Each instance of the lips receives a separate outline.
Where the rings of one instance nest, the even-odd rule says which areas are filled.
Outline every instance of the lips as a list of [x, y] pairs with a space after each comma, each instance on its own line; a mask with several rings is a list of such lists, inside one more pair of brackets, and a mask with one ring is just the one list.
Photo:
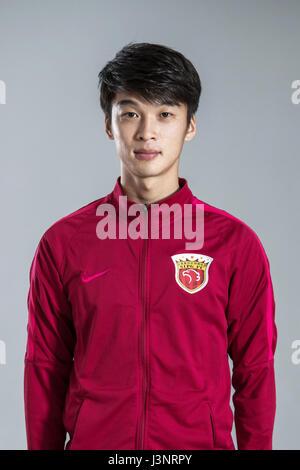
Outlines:
[[142, 149], [142, 150], [134, 152], [137, 158], [140, 159], [146, 160], [150, 160], [156, 157], [161, 152], [151, 149]]

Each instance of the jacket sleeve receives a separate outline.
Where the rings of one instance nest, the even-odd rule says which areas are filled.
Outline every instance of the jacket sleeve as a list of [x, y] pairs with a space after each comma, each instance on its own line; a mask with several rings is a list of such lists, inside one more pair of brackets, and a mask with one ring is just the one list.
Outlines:
[[63, 450], [66, 436], [62, 418], [66, 392], [73, 363], [73, 353], [75, 338], [70, 305], [65, 295], [60, 275], [58, 271], [58, 261], [44, 233], [37, 247], [30, 269], [30, 285], [27, 300], [28, 309], [27, 342], [24, 360], [24, 396], [26, 431], [28, 450]]
[[275, 303], [269, 263], [263, 247], [255, 232], [251, 230], [245, 242], [239, 244], [231, 261], [230, 272], [229, 296], [227, 312], [228, 330], [228, 353], [233, 362], [232, 374], [234, 417], [238, 450], [272, 450], [272, 438], [276, 406], [276, 398], [274, 364], [274, 356], [277, 340], [277, 331], [275, 321]]

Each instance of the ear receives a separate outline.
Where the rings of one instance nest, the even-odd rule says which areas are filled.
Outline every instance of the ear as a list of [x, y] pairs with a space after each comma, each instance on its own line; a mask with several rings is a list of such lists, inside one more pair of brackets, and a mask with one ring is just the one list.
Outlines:
[[114, 140], [114, 137], [109, 123], [109, 119], [108, 116], [105, 116], [105, 131], [110, 139], [113, 140]]
[[194, 113], [191, 118], [189, 126], [186, 132], [185, 139], [183, 139], [189, 141], [193, 139], [196, 133], [196, 118]]

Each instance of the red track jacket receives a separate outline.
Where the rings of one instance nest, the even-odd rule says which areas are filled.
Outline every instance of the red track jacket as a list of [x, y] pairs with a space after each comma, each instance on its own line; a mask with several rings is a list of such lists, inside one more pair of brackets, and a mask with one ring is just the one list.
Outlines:
[[[101, 213], [98, 206], [106, 204], [115, 209], [116, 228], [123, 222], [128, 226], [139, 214], [130, 215], [129, 208], [135, 203], [127, 199], [128, 214], [126, 220], [119, 204], [119, 196], [124, 196], [118, 176], [113, 192], [96, 200], [56, 222], [46, 230], [39, 242], [30, 269], [30, 285], [28, 296], [27, 346], [24, 361], [24, 393], [26, 428], [28, 449], [151, 449], [162, 450], [185, 449], [235, 449], [230, 430], [235, 419], [238, 449], [271, 449], [276, 403], [274, 368], [274, 356], [277, 340], [274, 297], [268, 258], [255, 232], [239, 219], [196, 198], [184, 178], [179, 178], [180, 190], [158, 202], [169, 207], [176, 203], [183, 211], [186, 205], [192, 207], [192, 221], [196, 216], [196, 205], [204, 207], [204, 243], [200, 249], [187, 251], [185, 234], [180, 239], [171, 232], [179, 215], [170, 211], [170, 238], [163, 238], [159, 227], [158, 237], [135, 238], [118, 236], [102, 239], [98, 236], [99, 223], [107, 218], [109, 212]], [[234, 416], [230, 406], [231, 382], [234, 388]], [[144, 214], [151, 227], [152, 204]], [[228, 354], [234, 363], [231, 379]]]

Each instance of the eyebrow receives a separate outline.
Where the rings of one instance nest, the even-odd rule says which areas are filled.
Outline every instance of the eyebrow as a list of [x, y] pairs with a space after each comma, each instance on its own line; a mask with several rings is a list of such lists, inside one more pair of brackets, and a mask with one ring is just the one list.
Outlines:
[[135, 101], [130, 99], [122, 99], [117, 102], [117, 106], [133, 105], [137, 105], [139, 104]]
[[[135, 101], [131, 99], [120, 99], [116, 104], [116, 106], [120, 106], [133, 105], [139, 106], [138, 102]], [[159, 106], [176, 106], [175, 104], [167, 103], [163, 103]], [[182, 106], [179, 104], [177, 104], [177, 106]]]

